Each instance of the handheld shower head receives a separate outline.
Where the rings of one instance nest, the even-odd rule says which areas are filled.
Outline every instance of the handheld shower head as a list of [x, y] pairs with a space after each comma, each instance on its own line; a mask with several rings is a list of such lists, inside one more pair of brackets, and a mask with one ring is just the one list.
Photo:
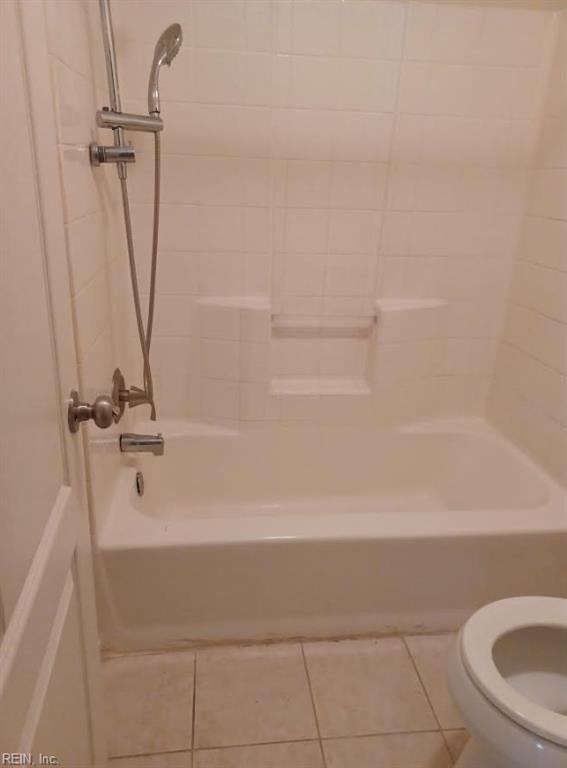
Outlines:
[[166, 28], [156, 43], [152, 65], [150, 72], [148, 91], [148, 110], [150, 114], [159, 114], [160, 110], [159, 89], [158, 84], [160, 68], [166, 63], [169, 67], [173, 59], [177, 54], [182, 44], [182, 28], [177, 22]]

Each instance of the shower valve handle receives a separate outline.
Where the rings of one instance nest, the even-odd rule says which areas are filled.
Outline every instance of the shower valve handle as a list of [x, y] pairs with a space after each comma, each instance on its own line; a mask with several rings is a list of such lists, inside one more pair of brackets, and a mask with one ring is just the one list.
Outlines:
[[121, 389], [119, 392], [119, 399], [121, 403], [128, 403], [130, 408], [145, 404], [152, 404], [145, 390], [133, 385], [128, 389]]
[[147, 404], [153, 407], [153, 403], [145, 390], [136, 386], [126, 387], [125, 380], [123, 375], [120, 369], [115, 369], [113, 377], [112, 401], [118, 412], [118, 416], [116, 420], [118, 422], [124, 412], [126, 405], [133, 408], [139, 405]]

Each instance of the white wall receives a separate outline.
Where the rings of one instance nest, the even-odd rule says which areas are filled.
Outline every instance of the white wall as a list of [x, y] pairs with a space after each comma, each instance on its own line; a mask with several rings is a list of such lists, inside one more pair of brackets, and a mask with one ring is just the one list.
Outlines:
[[[95, 12], [98, 24], [98, 11], [85, 0], [45, 0], [45, 9], [53, 95], [56, 119], [68, 256], [79, 369], [80, 396], [92, 402], [97, 395], [110, 393], [113, 371], [118, 363], [116, 329], [112, 314], [111, 292], [117, 269], [111, 251], [107, 249], [106, 234], [109, 225], [105, 210], [105, 200], [108, 196], [108, 180], [103, 170], [90, 167], [88, 144], [96, 138], [95, 113], [96, 108], [89, 17], [89, 11]], [[90, 423], [82, 428], [88, 430], [87, 465], [91, 506], [98, 520], [102, 521], [120, 464], [116, 427], [103, 432]]]
[[567, 470], [567, 32], [567, 13], [563, 12], [558, 26], [556, 44], [538, 148], [531, 180], [527, 211], [510, 294], [502, 342], [498, 354], [490, 403], [490, 414], [499, 426], [557, 477], [565, 482]]
[[[113, 3], [124, 108], [146, 112], [147, 77], [154, 43], [162, 28], [176, 19], [184, 26], [184, 44], [171, 69], [161, 72], [164, 130], [163, 199], [154, 362], [160, 414], [236, 423], [272, 419], [365, 418], [405, 419], [438, 414], [479, 414], [484, 408], [524, 206], [526, 185], [546, 80], [554, 13], [511, 4], [433, 3], [378, 0], [214, 0], [144, 0], [133, 14], [133, 3]], [[130, 173], [140, 255], [147, 262], [151, 221], [151, 142], [133, 134], [140, 160]], [[382, 301], [377, 330], [368, 329], [377, 296]], [[390, 299], [418, 299], [411, 309]]]

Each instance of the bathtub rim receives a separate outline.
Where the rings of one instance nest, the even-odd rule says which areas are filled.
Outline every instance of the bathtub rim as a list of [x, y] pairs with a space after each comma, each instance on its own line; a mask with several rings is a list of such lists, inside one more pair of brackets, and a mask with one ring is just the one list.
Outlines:
[[[97, 549], [106, 551], [142, 548], [192, 546], [226, 546], [267, 541], [358, 541], [372, 539], [446, 538], [452, 537], [567, 533], [567, 491], [513, 443], [483, 419], [441, 419], [402, 426], [393, 431], [403, 434], [432, 434], [447, 433], [472, 435], [502, 442], [545, 486], [549, 498], [541, 505], [521, 508], [420, 511], [416, 512], [394, 511], [371, 511], [372, 500], [354, 496], [341, 499], [341, 506], [351, 505], [359, 512], [329, 512], [309, 513], [310, 504], [284, 502], [278, 515], [243, 514], [210, 518], [163, 518], [146, 515], [132, 504], [136, 466], [124, 466], [120, 471], [105, 524], [97, 537]], [[190, 425], [190, 432], [184, 431], [178, 423], [173, 423], [165, 437], [206, 434], [237, 436], [235, 430], [213, 427], [210, 432], [206, 425]], [[322, 505], [329, 507], [329, 501], [321, 501]]]

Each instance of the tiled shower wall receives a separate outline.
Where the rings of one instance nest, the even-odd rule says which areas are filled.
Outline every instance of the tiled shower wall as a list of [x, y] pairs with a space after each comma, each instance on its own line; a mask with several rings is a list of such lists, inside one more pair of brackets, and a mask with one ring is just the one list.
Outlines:
[[555, 475], [565, 482], [567, 451], [567, 13], [563, 12], [561, 23], [558, 27], [556, 46], [541, 132], [529, 194], [527, 212], [514, 272], [502, 342], [497, 356], [494, 381], [490, 402], [490, 414], [500, 427]]
[[[112, 3], [124, 109], [146, 112], [147, 76], [156, 37], [169, 22], [179, 21], [184, 27], [184, 44], [171, 69], [161, 73], [164, 157], [160, 259], [153, 359], [161, 415], [230, 422], [345, 417], [409, 419], [431, 415], [481, 413], [486, 400], [524, 208], [526, 187], [545, 89], [555, 12], [518, 7], [516, 3], [489, 4], [368, 0], [144, 0]], [[132, 135], [140, 156], [130, 173], [139, 254], [147, 262], [151, 230], [152, 148], [147, 137]]]
[[[97, 395], [110, 392], [112, 372], [118, 360], [116, 352], [116, 328], [112, 316], [111, 285], [117, 270], [106, 243], [107, 220], [105, 216], [105, 176], [89, 165], [88, 144], [96, 138], [94, 115], [96, 105], [90, 42], [89, 3], [85, 0], [45, 0], [44, 4], [55, 118], [57, 129], [58, 150], [64, 206], [63, 214], [65, 226], [77, 354], [79, 387], [82, 398], [92, 402]], [[113, 428], [103, 433], [89, 423], [85, 442], [90, 496], [97, 519], [102, 519], [119, 465], [116, 448], [117, 430]]]

